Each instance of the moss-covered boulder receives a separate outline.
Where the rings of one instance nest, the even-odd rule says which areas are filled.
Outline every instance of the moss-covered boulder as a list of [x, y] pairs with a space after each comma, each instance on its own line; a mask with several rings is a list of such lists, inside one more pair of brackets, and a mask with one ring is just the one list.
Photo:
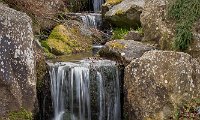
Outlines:
[[114, 7], [109, 8], [109, 11], [105, 13], [104, 17], [106, 21], [110, 22], [112, 25], [116, 26], [120, 26], [133, 27], [138, 28], [136, 27], [140, 26], [140, 15], [142, 12], [144, 4], [144, 0], [139, 0], [141, 1], [135, 0], [126, 0], [122, 1], [122, 2], [118, 4], [113, 6]]
[[46, 41], [42, 41], [42, 46], [50, 52], [54, 54], [55, 55], [59, 55], [70, 54], [74, 53], [83, 52], [87, 51], [91, 49], [92, 41], [91, 36], [86, 34], [87, 31], [86, 30], [84, 34], [82, 30], [81, 32], [81, 24], [78, 24], [80, 23], [76, 21], [70, 22], [60, 25], [58, 25], [54, 28]]

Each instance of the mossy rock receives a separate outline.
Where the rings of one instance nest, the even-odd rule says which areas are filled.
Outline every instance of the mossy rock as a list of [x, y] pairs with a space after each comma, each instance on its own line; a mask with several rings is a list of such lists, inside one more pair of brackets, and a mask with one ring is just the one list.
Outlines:
[[49, 52], [54, 54], [55, 55], [60, 55], [76, 53], [90, 50], [92, 43], [91, 39], [87, 36], [82, 35], [78, 27], [79, 26], [57, 25], [52, 31], [47, 40], [42, 42], [42, 46], [44, 47], [46, 53], [48, 53]]

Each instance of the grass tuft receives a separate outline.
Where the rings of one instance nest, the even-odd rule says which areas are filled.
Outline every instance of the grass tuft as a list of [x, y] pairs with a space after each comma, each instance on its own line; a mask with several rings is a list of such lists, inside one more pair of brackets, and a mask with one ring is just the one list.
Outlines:
[[123, 39], [126, 34], [131, 30], [127, 28], [114, 28], [113, 31], [112, 39]]

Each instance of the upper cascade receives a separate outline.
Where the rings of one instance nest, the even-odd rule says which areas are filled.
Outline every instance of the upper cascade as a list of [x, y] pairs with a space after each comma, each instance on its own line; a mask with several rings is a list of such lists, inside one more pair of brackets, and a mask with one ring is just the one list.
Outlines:
[[105, 0], [93, 0], [91, 1], [89, 0], [90, 4], [92, 1], [92, 4], [93, 12], [97, 13], [101, 11], [101, 7], [104, 2], [105, 4]]

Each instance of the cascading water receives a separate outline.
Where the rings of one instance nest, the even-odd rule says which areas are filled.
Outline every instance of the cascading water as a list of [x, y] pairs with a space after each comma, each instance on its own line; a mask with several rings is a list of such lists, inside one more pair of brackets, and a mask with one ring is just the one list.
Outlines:
[[101, 19], [101, 14], [93, 13], [86, 13], [88, 14], [84, 13], [86, 14], [81, 14], [80, 16], [85, 26], [88, 27], [99, 28], [97, 27], [101, 26], [102, 18]]
[[93, 11], [96, 13], [101, 11], [101, 8], [102, 4], [106, 1], [104, 0], [92, 0], [93, 7]]
[[51, 86], [52, 97], [54, 109], [54, 120], [121, 120], [120, 109], [120, 93], [118, 68], [113, 61], [105, 60], [83, 60], [78, 63], [68, 63], [70, 62], [54, 63], [56, 64], [49, 63], [50, 68]]

